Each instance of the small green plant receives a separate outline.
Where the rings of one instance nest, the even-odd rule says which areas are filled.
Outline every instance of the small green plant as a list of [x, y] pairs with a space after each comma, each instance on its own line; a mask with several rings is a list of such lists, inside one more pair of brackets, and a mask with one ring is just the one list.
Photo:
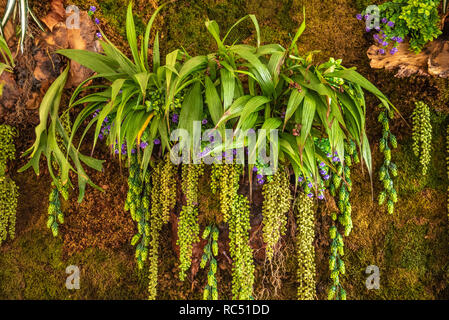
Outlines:
[[429, 164], [431, 159], [432, 139], [432, 126], [430, 120], [430, 110], [428, 106], [424, 102], [420, 101], [415, 103], [415, 107], [414, 111], [412, 115], [413, 121], [413, 151], [416, 157], [418, 157], [422, 168], [422, 174], [425, 175], [427, 174]]
[[442, 32], [439, 27], [440, 19], [438, 12], [439, 0], [395, 0], [379, 5], [379, 8], [381, 17], [386, 19], [391, 23], [386, 25], [383, 31], [384, 39], [388, 41], [400, 38], [404, 39], [409, 36], [410, 47], [415, 53], [419, 53], [428, 42], [437, 38]]
[[218, 255], [218, 245], [219, 229], [215, 224], [211, 224], [205, 228], [201, 238], [208, 241], [203, 250], [203, 255], [200, 263], [200, 267], [204, 269], [208, 262], [209, 264], [209, 271], [207, 275], [207, 283], [204, 289], [203, 294], [203, 300], [218, 300], [218, 289], [216, 277], [217, 269], [217, 262], [216, 258]]
[[389, 124], [390, 120], [394, 118], [394, 111], [382, 110], [379, 115], [378, 120], [382, 125], [382, 137], [379, 144], [379, 150], [384, 153], [384, 161], [379, 170], [379, 179], [383, 184], [384, 190], [378, 195], [378, 203], [381, 207], [386, 202], [389, 215], [394, 213], [394, 205], [398, 200], [397, 192], [394, 188], [393, 178], [398, 176], [398, 168], [391, 160], [391, 150], [397, 148], [397, 138], [391, 133]]

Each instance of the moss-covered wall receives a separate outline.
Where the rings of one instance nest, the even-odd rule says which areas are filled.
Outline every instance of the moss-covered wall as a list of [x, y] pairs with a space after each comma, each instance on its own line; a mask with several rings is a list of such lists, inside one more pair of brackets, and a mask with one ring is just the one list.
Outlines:
[[[354, 228], [350, 236], [345, 240], [347, 273], [342, 280], [350, 299], [449, 299], [448, 220], [446, 210], [445, 128], [447, 124], [449, 89], [448, 80], [414, 77], [401, 80], [384, 71], [370, 69], [366, 51], [372, 39], [364, 33], [363, 25], [354, 18], [356, 12], [370, 1], [358, 0], [247, 0], [213, 0], [195, 1], [177, 0], [165, 9], [156, 22], [161, 34], [161, 46], [165, 53], [181, 45], [193, 54], [201, 54], [215, 47], [204, 26], [206, 18], [217, 20], [223, 32], [244, 14], [253, 13], [259, 20], [263, 42], [288, 43], [302, 20], [302, 7], [306, 9], [307, 28], [299, 42], [301, 51], [321, 50], [315, 57], [316, 61], [323, 61], [329, 57], [342, 58], [346, 66], [355, 66], [388, 96], [409, 123], [415, 100], [422, 100], [432, 106], [432, 121], [434, 132], [431, 169], [427, 177], [422, 177], [419, 173], [417, 160], [411, 151], [411, 127], [398, 117], [391, 125], [400, 145], [393, 153], [393, 161], [399, 166], [399, 177], [394, 181], [400, 197], [394, 215], [388, 215], [371, 197], [371, 187], [367, 173], [358, 168], [353, 171], [354, 188], [351, 195]], [[69, 252], [70, 243], [81, 241], [79, 235], [96, 229], [89, 229], [85, 225], [102, 223], [96, 215], [89, 214], [89, 207], [76, 206], [74, 201], [69, 202], [77, 209], [70, 210], [60, 238], [54, 239], [45, 228], [46, 201], [49, 184], [45, 177], [37, 178], [30, 172], [13, 175], [21, 190], [18, 218], [17, 238], [0, 248], [0, 298], [56, 298], [69, 299], [146, 298], [146, 273], [137, 271], [133, 258], [133, 250], [127, 239], [118, 240], [114, 249], [91, 241]], [[199, 272], [193, 282], [181, 283], [177, 278], [177, 261], [169, 241], [161, 241], [164, 245], [160, 269], [160, 299], [199, 298], [205, 275]], [[110, 37], [126, 51], [124, 24], [127, 0], [69, 0], [83, 9], [96, 4], [103, 27]], [[295, 267], [291, 240], [287, 239], [281, 273], [277, 275], [283, 282], [280, 292], [275, 295], [269, 280], [263, 278], [264, 266], [258, 265], [256, 290], [260, 297], [295, 299]], [[329, 285], [327, 264], [329, 212], [323, 204], [317, 211], [317, 262], [319, 298], [324, 299]], [[376, 145], [382, 131], [376, 121], [378, 113], [375, 101], [371, 96], [368, 100], [368, 131], [376, 170], [380, 166], [382, 159]], [[81, 290], [71, 293], [65, 287], [65, 267], [73, 263], [81, 267]], [[158, 1], [154, 0], [135, 0], [138, 30], [142, 30]], [[123, 199], [123, 188], [111, 187], [109, 178], [102, 173], [94, 176], [96, 181], [107, 186], [103, 201]], [[367, 290], [365, 268], [373, 264], [380, 268], [380, 290]], [[252, 26], [249, 22], [241, 25], [231, 38], [246, 42], [254, 40]], [[116, 210], [108, 210], [107, 206], [101, 209], [105, 218], [110, 218], [112, 227], [122, 227], [126, 224]], [[222, 297], [230, 297], [229, 272], [223, 271], [219, 280]], [[116, 163], [109, 159], [108, 170], [119, 176], [120, 171]], [[41, 15], [48, 9], [34, 1], [30, 1]], [[374, 196], [380, 192], [381, 185], [374, 176]], [[94, 199], [100, 194], [96, 191], [88, 189]], [[171, 231], [167, 228], [163, 236], [168, 240]], [[75, 232], [79, 237], [70, 236]]]

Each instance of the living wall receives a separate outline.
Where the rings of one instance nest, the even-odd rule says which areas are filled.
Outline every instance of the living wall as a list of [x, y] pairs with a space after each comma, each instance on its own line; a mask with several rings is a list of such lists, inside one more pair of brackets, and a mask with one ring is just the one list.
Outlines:
[[[391, 114], [381, 107], [375, 95], [366, 94], [366, 131], [372, 153], [373, 189], [366, 166], [353, 164], [348, 172], [347, 162], [334, 166], [332, 158], [322, 167], [316, 162], [316, 176], [326, 184], [325, 175], [333, 170], [353, 184], [345, 185], [344, 198], [337, 192], [332, 196], [333, 178], [323, 194], [327, 200], [318, 201], [319, 191], [312, 202], [299, 184], [294, 194], [295, 182], [308, 177], [304, 174], [294, 174], [294, 168], [289, 166], [294, 201], [278, 190], [285, 190], [285, 177], [274, 175], [273, 180], [260, 183], [255, 171], [251, 187], [243, 178], [239, 193], [252, 201], [249, 213], [243, 197], [227, 216], [220, 177], [236, 173], [207, 165], [201, 170], [186, 166], [176, 172], [167, 164], [151, 164], [135, 195], [145, 194], [147, 185], [167, 188], [172, 198], [156, 199], [154, 203], [168, 205], [145, 217], [122, 210], [126, 202], [131, 212], [132, 194], [126, 199], [126, 192], [133, 189], [132, 162], [118, 161], [105, 145], [97, 144], [94, 157], [105, 160], [103, 172], [87, 171], [91, 180], [102, 188], [104, 192], [88, 187], [81, 203], [76, 202], [79, 189], [70, 190], [66, 201], [57, 186], [52, 189], [61, 194], [59, 202], [64, 213], [63, 223], [55, 216], [49, 225], [58, 220], [58, 237], [54, 238], [45, 226], [54, 212], [48, 215], [50, 184], [49, 166], [41, 162], [41, 177], [37, 179], [31, 171], [16, 172], [28, 159], [10, 162], [8, 172], [19, 187], [16, 238], [1, 247], [0, 296], [7, 298], [147, 298], [148, 276], [154, 284], [154, 268], [147, 268], [154, 256], [149, 242], [149, 253], [137, 254], [132, 244], [146, 246], [139, 225], [140, 219], [170, 222], [160, 226], [157, 298], [202, 298], [206, 287], [212, 298], [217, 290], [220, 299], [235, 296], [233, 279], [240, 277], [231, 267], [237, 256], [216, 255], [213, 250], [229, 252], [228, 237], [232, 237], [231, 245], [250, 243], [255, 260], [247, 265], [245, 273], [254, 268], [254, 297], [291, 299], [313, 297], [307, 287], [312, 281], [304, 274], [315, 271], [316, 296], [321, 299], [326, 299], [336, 278], [331, 279], [331, 271], [341, 264], [337, 256], [331, 252], [332, 242], [340, 238], [335, 233], [333, 215], [350, 207], [352, 223], [337, 227], [344, 241], [344, 273], [338, 277], [349, 299], [435, 299], [447, 297], [447, 261], [446, 166], [444, 146], [446, 142], [447, 80], [417, 77], [405, 79], [392, 78], [388, 72], [370, 70], [364, 53], [369, 42], [354, 15], [362, 10], [352, 1], [297, 1], [273, 2], [205, 1], [201, 3], [178, 1], [164, 8], [156, 18], [152, 29], [159, 30], [160, 56], [164, 57], [175, 49], [183, 47], [192, 56], [216, 52], [217, 44], [204, 25], [206, 17], [217, 22], [223, 35], [246, 12], [257, 16], [262, 44], [279, 43], [287, 49], [303, 20], [303, 5], [306, 13], [306, 29], [297, 42], [298, 56], [305, 57], [312, 50], [322, 50], [313, 56], [314, 64], [327, 63], [329, 57], [342, 58], [344, 67], [354, 67], [378, 88], [400, 112]], [[74, 3], [86, 10], [93, 4], [105, 36], [129, 57], [134, 55], [127, 42], [125, 3], [103, 1], [84, 3], [80, 1]], [[428, 119], [431, 125], [431, 158], [424, 176], [419, 152], [414, 156], [416, 129], [412, 116], [417, 101], [423, 101], [430, 107]], [[258, 42], [252, 19], [248, 18], [236, 27], [229, 38], [253, 46]], [[137, 33], [145, 33], [146, 24], [158, 3], [136, 1], [134, 8]], [[81, 266], [82, 289], [73, 293], [65, 289], [65, 267], [71, 264]], [[16, 140], [17, 148], [21, 153], [31, 146], [35, 138], [34, 127], [18, 124], [20, 136]], [[365, 268], [376, 264], [381, 270], [380, 290], [367, 290]], [[230, 219], [238, 212], [249, 220], [246, 225], [233, 225], [223, 228], [222, 220]], [[377, 176], [383, 167], [388, 168], [396, 197]], [[251, 238], [233, 236], [238, 228], [252, 227]], [[271, 207], [284, 199], [289, 212], [283, 215]], [[92, 132], [80, 150], [88, 155], [95, 136]], [[194, 238], [175, 241], [183, 225]], [[68, 107], [71, 92], [63, 92], [60, 108]], [[364, 160], [362, 153], [353, 153], [350, 139], [344, 152]], [[271, 230], [284, 230], [283, 236], [272, 239], [267, 237]], [[314, 250], [316, 269], [304, 263]], [[396, 198], [394, 214], [388, 215], [388, 201]], [[381, 207], [377, 198], [385, 190], [389, 197]], [[42, 15], [49, 9], [33, 3], [36, 12]], [[392, 140], [388, 134], [395, 135], [398, 147], [393, 149]], [[224, 187], [232, 189], [232, 179], [228, 176]], [[325, 149], [333, 146], [316, 142], [315, 146]], [[70, 118], [76, 122], [77, 111], [72, 109]], [[188, 226], [183, 217], [196, 217]], [[304, 251], [304, 259], [298, 259], [298, 248]], [[166, 172], [169, 183], [164, 185], [162, 172]], [[381, 111], [389, 121], [378, 121]], [[274, 116], [284, 120], [281, 109]], [[386, 142], [391, 155], [380, 145]], [[141, 260], [148, 260], [140, 270], [139, 265]], [[185, 188], [185, 180], [195, 184]], [[213, 249], [213, 241], [218, 241], [218, 249]], [[161, 146], [150, 139], [156, 150]], [[216, 268], [216, 279], [209, 279]], [[207, 121], [216, 124], [211, 114]], [[304, 170], [308, 173], [315, 169], [310, 166]], [[131, 159], [136, 156], [128, 146]], [[220, 223], [218, 236], [213, 232]], [[190, 245], [200, 240], [201, 246]], [[230, 164], [232, 170], [241, 170]], [[316, 236], [310, 241], [312, 231]]]

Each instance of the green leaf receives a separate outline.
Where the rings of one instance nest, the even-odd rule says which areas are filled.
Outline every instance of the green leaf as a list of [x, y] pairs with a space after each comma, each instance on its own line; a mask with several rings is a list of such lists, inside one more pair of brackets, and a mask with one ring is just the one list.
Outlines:
[[209, 112], [213, 121], [215, 125], [217, 125], [220, 119], [223, 114], [223, 107], [219, 96], [215, 86], [211, 80], [210, 77], [206, 76], [205, 79], [205, 93], [206, 103], [208, 107]]

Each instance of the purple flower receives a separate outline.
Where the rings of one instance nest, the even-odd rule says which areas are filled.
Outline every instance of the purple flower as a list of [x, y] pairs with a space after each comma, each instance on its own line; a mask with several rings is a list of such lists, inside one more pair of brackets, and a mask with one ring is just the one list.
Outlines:
[[375, 29], [376, 31], [380, 31], [380, 27], [378, 26], [376, 26]]
[[284, 119], [285, 118], [285, 114], [287, 113], [283, 112], [282, 111], [281, 118]]
[[99, 39], [102, 39], [102, 34], [99, 32], [97, 32], [96, 35]]
[[380, 44], [385, 47], [388, 46], [389, 43], [385, 41], [384, 41]]
[[302, 182], [303, 181], [303, 177], [299, 176], [301, 177], [298, 177], [298, 182]]
[[367, 27], [366, 26], [366, 30], [365, 28], [366, 32], [370, 32], [371, 30], [371, 28]]
[[312, 193], [308, 193], [307, 195], [309, 198], [313, 198], [313, 194]]
[[143, 141], [144, 142], [141, 142], [140, 146], [143, 150], [144, 149], [148, 146], [148, 143]]
[[232, 151], [234, 156], [237, 155], [237, 150], [236, 149], [232, 149], [234, 150]]
[[364, 17], [365, 20], [369, 18], [369, 14], [365, 14]]
[[260, 180], [258, 180], [258, 184], [260, 185], [264, 184], [264, 180], [262, 179]]
[[100, 133], [98, 136], [98, 137], [101, 141], [104, 137], [103, 134]]
[[104, 122], [105, 123], [107, 123], [109, 121], [108, 117], [105, 117]]
[[395, 23], [394, 25], [394, 22], [390, 21], [387, 23], [387, 26], [392, 27], [394, 27]]
[[318, 195], [318, 199], [323, 200], [324, 199], [324, 195], [323, 194], [319, 194], [321, 195]]
[[403, 38], [401, 37], [396, 37], [396, 41], [399, 43], [402, 43], [403, 42]]
[[325, 175], [327, 173], [326, 170], [321, 170], [319, 171], [321, 175]]
[[323, 178], [324, 180], [328, 180], [330, 177], [330, 176], [326, 174]]
[[358, 21], [362, 20], [362, 16], [360, 13], [356, 15], [357, 20], [360, 20]]
[[310, 182], [306, 185], [310, 188], [314, 187], [312, 186], [314, 185]]
[[326, 157], [327, 156], [329, 158], [332, 156], [331, 153], [327, 153]]
[[384, 49], [380, 49], [378, 50], [379, 54], [383, 54], [381, 55], [385, 54], [385, 50]]
[[131, 151], [132, 154], [135, 154], [136, 153], [136, 149], [134, 148], [132, 148]]
[[96, 11], [96, 7], [94, 6], [90, 6], [90, 7], [89, 11], [94, 12]]
[[263, 175], [259, 174], [257, 174], [256, 177], [258, 179], [263, 179]]
[[162, 142], [158, 139], [156, 139], [153, 141], [155, 145], [158, 145]]
[[390, 50], [390, 54], [393, 55], [397, 52], [398, 52], [398, 49], [395, 47]]
[[257, 172], [258, 170], [258, 169], [255, 165], [252, 169], [253, 172]]
[[321, 167], [325, 167], [325, 163], [323, 162], [322, 162], [318, 165]]
[[334, 162], [338, 162], [341, 160], [339, 158], [335, 156], [335, 157], [332, 158], [332, 161]]
[[115, 154], [118, 154], [119, 152], [119, 150], [117, 148], [115, 151]]
[[381, 21], [381, 22], [385, 24], [389, 21], [385, 18], [382, 18]]
[[208, 123], [207, 119], [203, 119], [202, 122], [203, 126], [204, 125]]
[[98, 24], [96, 25], [100, 24], [100, 20], [97, 18], [94, 19], [95, 24]]
[[172, 115], [172, 122], [174, 123], [178, 123], [179, 117], [179, 115], [175, 113]]

